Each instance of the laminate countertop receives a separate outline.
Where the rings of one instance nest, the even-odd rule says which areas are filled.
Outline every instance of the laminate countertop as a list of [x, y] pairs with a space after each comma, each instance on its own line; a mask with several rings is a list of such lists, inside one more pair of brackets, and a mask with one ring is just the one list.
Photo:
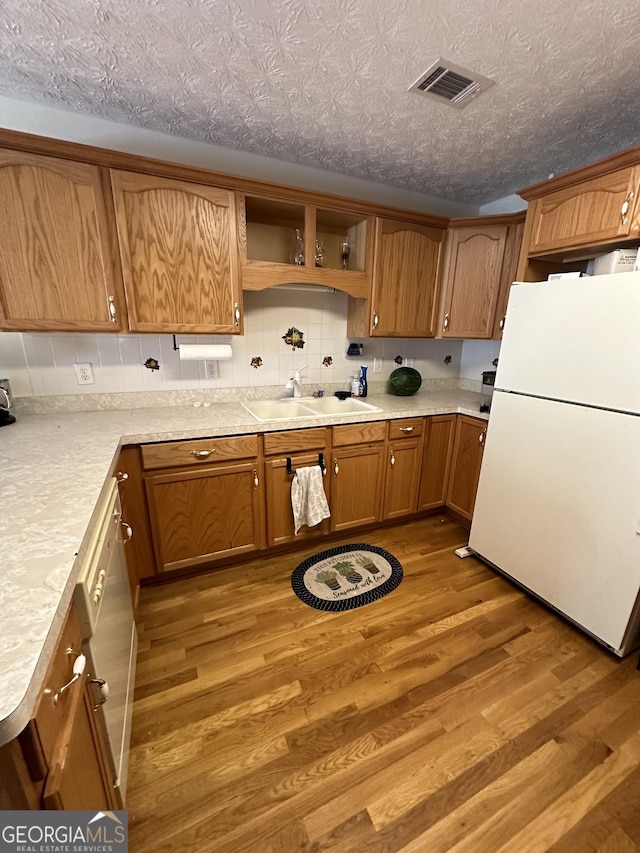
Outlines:
[[1, 507], [0, 532], [2, 559], [0, 566], [0, 746], [17, 736], [32, 716], [49, 662], [64, 622], [89, 539], [101, 493], [114, 471], [120, 448], [125, 445], [216, 436], [265, 432], [338, 423], [353, 423], [412, 416], [461, 413], [479, 417], [480, 393], [458, 390], [422, 392], [408, 398], [384, 394], [367, 397], [367, 401], [383, 410], [357, 415], [286, 421], [257, 422], [239, 403], [214, 403], [207, 407], [137, 408], [37, 415], [19, 414], [17, 422], [0, 430]]

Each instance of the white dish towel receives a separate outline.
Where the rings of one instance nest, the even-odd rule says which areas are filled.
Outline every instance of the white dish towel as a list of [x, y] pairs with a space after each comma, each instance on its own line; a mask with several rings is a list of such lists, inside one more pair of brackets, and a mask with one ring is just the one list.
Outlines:
[[318, 524], [324, 519], [330, 517], [330, 512], [324, 489], [322, 471], [321, 467], [317, 465], [297, 469], [292, 480], [291, 491], [291, 498], [294, 521], [295, 534], [297, 535], [301, 527], [305, 525], [312, 527]]

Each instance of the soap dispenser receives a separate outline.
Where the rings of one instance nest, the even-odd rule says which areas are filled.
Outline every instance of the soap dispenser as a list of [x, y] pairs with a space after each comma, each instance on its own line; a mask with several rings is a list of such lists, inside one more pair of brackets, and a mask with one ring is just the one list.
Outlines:
[[367, 397], [368, 390], [367, 373], [367, 366], [362, 365], [360, 369], [359, 390], [359, 396], [363, 397]]
[[351, 379], [351, 395], [356, 397], [360, 395], [360, 381], [358, 375], [354, 374]]

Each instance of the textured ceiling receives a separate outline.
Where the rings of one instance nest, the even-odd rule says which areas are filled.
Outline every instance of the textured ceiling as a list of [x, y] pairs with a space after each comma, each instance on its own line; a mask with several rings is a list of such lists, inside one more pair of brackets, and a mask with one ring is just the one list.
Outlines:
[[[638, 143], [640, 134], [638, 15], [634, 0], [582, 0], [581, 4], [553, 0], [456, 0], [238, 0], [5, 0], [0, 7], [0, 95], [43, 104], [457, 200], [480, 204], [503, 197], [526, 185]], [[496, 84], [461, 111], [406, 91], [410, 84], [440, 56], [492, 78]]]

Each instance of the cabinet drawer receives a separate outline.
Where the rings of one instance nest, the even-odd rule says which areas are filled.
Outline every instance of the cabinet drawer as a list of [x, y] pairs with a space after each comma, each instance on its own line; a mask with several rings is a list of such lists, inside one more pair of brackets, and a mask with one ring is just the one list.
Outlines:
[[264, 455], [283, 454], [288, 454], [299, 451], [316, 449], [323, 450], [328, 440], [328, 428], [314, 428], [306, 430], [294, 430], [270, 433], [264, 435]]
[[423, 431], [423, 418], [409, 418], [407, 419], [394, 420], [389, 422], [388, 435], [389, 439], [397, 439], [415, 437], [421, 436]]
[[386, 421], [376, 421], [378, 422], [354, 424], [333, 427], [333, 446], [341, 446], [371, 442], [384, 441], [386, 436]]
[[144, 469], [197, 465], [226, 460], [240, 459], [258, 456], [258, 435], [244, 435], [233, 437], [192, 440], [183, 442], [170, 442], [158, 444], [143, 445], [141, 449]]

